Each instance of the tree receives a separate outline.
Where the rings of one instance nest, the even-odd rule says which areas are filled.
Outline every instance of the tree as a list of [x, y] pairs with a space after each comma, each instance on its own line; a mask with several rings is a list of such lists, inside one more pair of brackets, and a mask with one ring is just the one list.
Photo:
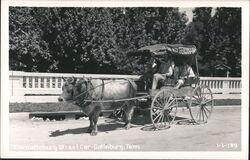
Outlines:
[[[179, 12], [178, 8], [141, 8], [125, 8], [126, 14], [119, 16], [114, 16], [114, 21], [119, 23], [121, 27], [116, 27], [116, 40], [118, 48], [119, 55], [123, 55], [123, 51], [124, 52], [142, 47], [147, 45], [151, 45], [161, 43], [169, 43], [171, 44], [176, 43], [180, 43], [183, 33], [184, 35], [184, 30], [186, 26], [187, 18], [185, 14]], [[145, 66], [143, 65], [138, 65], [138, 63], [133, 63], [133, 66], [138, 69], [130, 70], [137, 74], [143, 73]], [[126, 66], [120, 66], [120, 70], [128, 70], [129, 66], [125, 65]], [[138, 61], [145, 64], [148, 59], [146, 58], [145, 59], [141, 59]], [[125, 58], [120, 58], [121, 61]], [[126, 64], [125, 62], [121, 64]]]
[[[10, 51], [11, 69], [30, 71], [91, 73], [130, 73], [134, 71], [128, 68], [128, 62], [126, 56], [126, 52], [130, 50], [137, 49], [143, 46], [159, 43], [180, 43], [187, 21], [186, 15], [179, 13], [178, 8], [120, 8], [66, 8], [12, 7], [10, 10]], [[143, 68], [139, 68], [141, 71]]]
[[214, 26], [213, 29], [213, 33], [212, 42], [209, 49], [211, 53], [212, 52], [217, 55], [216, 57], [223, 63], [231, 67], [230, 73], [231, 72], [230, 76], [241, 76], [241, 9], [239, 8], [217, 8], [216, 11], [215, 16], [214, 14], [212, 25]]
[[46, 71], [49, 64], [48, 63], [51, 57], [47, 42], [42, 39], [42, 31], [39, 27], [39, 23], [36, 20], [32, 15], [33, 13], [33, 9], [24, 7], [10, 7], [9, 26], [10, 36], [9, 44], [10, 68], [11, 70], [34, 71]]
[[213, 57], [209, 51], [209, 47], [211, 43], [211, 27], [212, 29], [211, 23], [212, 19], [211, 14], [212, 8], [207, 8], [201, 7], [203, 8], [195, 8], [193, 11], [194, 16], [193, 17], [193, 21], [187, 26], [186, 31], [184, 37], [184, 43], [187, 44], [194, 44], [197, 48], [198, 53], [199, 57], [199, 64], [200, 74], [203, 75], [208, 76], [210, 71], [209, 64], [211, 60]]
[[194, 14], [193, 21], [187, 26], [185, 34], [183, 43], [189, 44], [195, 44], [198, 49], [198, 53], [200, 57], [199, 63], [200, 71], [201, 76], [208, 76], [212, 75], [215, 70], [214, 66], [217, 64], [223, 64], [231, 68], [231, 76], [241, 76], [241, 8], [222, 8], [217, 8], [214, 16], [212, 18], [211, 14], [212, 8], [195, 8], [193, 11]]
[[107, 8], [51, 8], [50, 11], [51, 16], [49, 19], [49, 23], [51, 27], [44, 28], [47, 34], [44, 37], [49, 44], [52, 51], [55, 62], [55, 66], [54, 71], [65, 72], [74, 72], [97, 73], [107, 71], [111, 72], [113, 67], [114, 47], [113, 33], [112, 26], [113, 26], [110, 13]]

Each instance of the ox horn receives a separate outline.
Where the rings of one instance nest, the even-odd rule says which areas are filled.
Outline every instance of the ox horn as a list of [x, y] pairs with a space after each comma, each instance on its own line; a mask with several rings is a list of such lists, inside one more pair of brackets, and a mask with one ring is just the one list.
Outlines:
[[73, 75], [72, 78], [72, 80], [68, 83], [74, 84], [76, 82], [77, 78], [76, 79]]
[[87, 81], [87, 79], [83, 74], [83, 77], [82, 77], [84, 81]]
[[66, 79], [62, 76], [63, 81], [66, 81]]

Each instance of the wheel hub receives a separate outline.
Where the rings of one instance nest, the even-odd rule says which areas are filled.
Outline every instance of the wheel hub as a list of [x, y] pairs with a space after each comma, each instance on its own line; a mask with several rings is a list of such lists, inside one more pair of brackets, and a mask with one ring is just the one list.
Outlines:
[[206, 103], [202, 103], [201, 106], [202, 107], [206, 106]]

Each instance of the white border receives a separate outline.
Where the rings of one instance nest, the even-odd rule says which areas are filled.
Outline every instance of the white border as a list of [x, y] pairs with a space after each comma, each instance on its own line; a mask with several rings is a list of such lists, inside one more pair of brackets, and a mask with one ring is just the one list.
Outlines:
[[[152, 159], [166, 158], [179, 159], [247, 159], [248, 155], [249, 115], [249, 1], [246, 0], [242, 1], [204, 1], [173, 1], [175, 0], [167, 1], [160, 0], [156, 1], [126, 1], [122, 0], [118, 1], [103, 1], [58, 1], [32, 0], [34, 1], [20, 0], [3, 0], [1, 7], [1, 47], [1, 107], [1, 157], [10, 158], [88, 158], [86, 159], [94, 158], [107, 158], [112, 159], [116, 158], [129, 159], [129, 158]], [[242, 7], [242, 89], [242, 127], [241, 135], [242, 137], [242, 152], [11, 152], [8, 150], [9, 146], [9, 99], [8, 76], [9, 78], [8, 61], [9, 40], [8, 29], [8, 6], [28, 6], [33, 7], [37, 6], [42, 7], [137, 7], [141, 6], [146, 7]]]

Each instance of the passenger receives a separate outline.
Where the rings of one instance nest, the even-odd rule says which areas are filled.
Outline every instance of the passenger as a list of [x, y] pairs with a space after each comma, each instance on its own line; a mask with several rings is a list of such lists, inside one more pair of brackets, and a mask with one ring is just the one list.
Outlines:
[[155, 73], [153, 76], [152, 90], [157, 88], [158, 81], [160, 80], [164, 80], [168, 77], [171, 77], [173, 74], [174, 69], [175, 65], [174, 61], [171, 59], [167, 59], [169, 58], [165, 57], [163, 62], [162, 60], [160, 66], [158, 73]]
[[175, 89], [179, 89], [184, 83], [186, 79], [193, 77], [195, 77], [195, 75], [192, 69], [192, 67], [185, 62], [183, 62], [183, 64], [179, 66], [176, 66], [174, 69], [174, 78], [177, 79], [177, 83], [175, 87], [173, 88]]

